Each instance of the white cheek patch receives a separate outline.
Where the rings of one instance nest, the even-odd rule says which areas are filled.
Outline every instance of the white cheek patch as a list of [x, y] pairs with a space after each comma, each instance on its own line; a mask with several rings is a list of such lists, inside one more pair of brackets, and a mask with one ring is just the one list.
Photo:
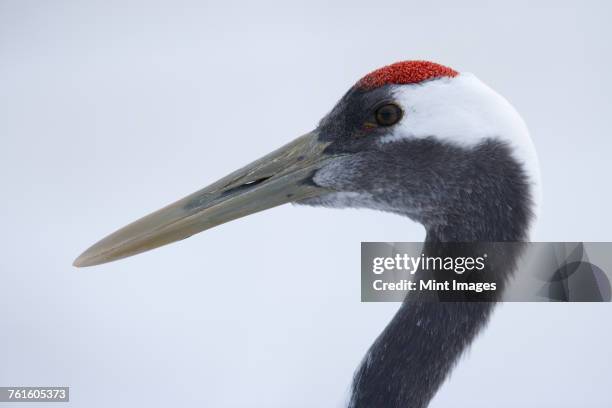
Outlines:
[[482, 82], [472, 74], [465, 73], [454, 77], [446, 77], [418, 84], [398, 86], [394, 92], [395, 98], [401, 105], [405, 113], [400, 123], [395, 126], [392, 134], [382, 138], [380, 143], [388, 143], [407, 138], [422, 138], [431, 137], [460, 146], [471, 147], [487, 139], [496, 139], [506, 142], [512, 149], [513, 156], [523, 167], [532, 185], [532, 192], [534, 203], [534, 212], [537, 217], [541, 198], [540, 185], [540, 174], [537, 155], [525, 123], [513, 106], [504, 98]]

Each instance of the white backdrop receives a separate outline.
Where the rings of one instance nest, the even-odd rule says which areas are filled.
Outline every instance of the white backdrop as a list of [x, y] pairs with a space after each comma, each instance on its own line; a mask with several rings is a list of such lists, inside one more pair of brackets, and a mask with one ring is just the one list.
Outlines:
[[[0, 385], [70, 385], [72, 407], [196, 406], [215, 407], [332, 407], [341, 405], [361, 356], [395, 311], [397, 304], [360, 304], [359, 299], [359, 241], [417, 241], [423, 239], [423, 228], [403, 218], [371, 211], [317, 209], [285, 206], [230, 223], [169, 247], [112, 264], [86, 269], [74, 269], [70, 263], [82, 250], [109, 232], [205, 185], [311, 129], [355, 81], [370, 70], [402, 59], [429, 59], [473, 73], [511, 100], [527, 121], [540, 154], [545, 197], [536, 237], [541, 241], [611, 240], [610, 200], [610, 96], [612, 92], [609, 15], [612, 10], [608, 2], [551, 2], [546, 6], [524, 1], [500, 2], [342, 2], [312, 1], [296, 4], [260, 2], [182, 2], [36, 1], [0, 0], [0, 150], [1, 214], [0, 259]], [[458, 406], [485, 407], [612, 407], [611, 309], [609, 304], [503, 304], [432, 403], [432, 408]]]

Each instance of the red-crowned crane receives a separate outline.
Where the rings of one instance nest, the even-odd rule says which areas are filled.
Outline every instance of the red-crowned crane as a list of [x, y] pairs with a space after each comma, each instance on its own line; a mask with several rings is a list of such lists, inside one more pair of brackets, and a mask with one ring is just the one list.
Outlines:
[[[75, 260], [75, 266], [90, 266], [123, 258], [179, 240], [231, 220], [288, 202], [318, 206], [371, 208], [403, 215], [426, 227], [425, 253], [444, 251], [444, 244], [451, 242], [522, 242], [528, 239], [539, 196], [539, 174], [535, 151], [523, 120], [509, 102], [474, 76], [428, 61], [404, 61], [381, 68], [365, 76], [354, 85], [313, 131], [203, 189], [131, 224], [96, 243]], [[486, 323], [498, 297], [494, 296], [485, 302], [433, 302], [414, 300], [405, 302], [369, 350], [355, 376], [349, 406], [356, 408], [404, 407], [425, 408], [462, 353]], [[512, 273], [513, 262], [505, 262], [493, 272], [503, 280]]]

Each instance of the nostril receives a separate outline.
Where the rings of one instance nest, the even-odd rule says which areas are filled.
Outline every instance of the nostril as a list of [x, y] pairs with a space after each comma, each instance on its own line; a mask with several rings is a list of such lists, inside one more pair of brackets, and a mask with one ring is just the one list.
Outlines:
[[264, 177], [262, 178], [261, 178], [244, 183], [241, 187], [249, 187], [254, 186], [263, 182], [269, 179], [271, 177]]
[[245, 191], [253, 187], [262, 183], [271, 178], [271, 176], [269, 177], [264, 177], [246, 182], [238, 186], [229, 189], [222, 192], [220, 196], [224, 197], [231, 194], [242, 191]]

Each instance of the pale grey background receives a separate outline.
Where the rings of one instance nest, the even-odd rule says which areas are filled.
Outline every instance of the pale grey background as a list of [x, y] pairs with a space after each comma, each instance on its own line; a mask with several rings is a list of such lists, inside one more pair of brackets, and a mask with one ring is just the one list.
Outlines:
[[[459, 2], [326, 2], [234, 2], [0, 1], [0, 151], [1, 213], [0, 385], [70, 385], [73, 407], [195, 406], [216, 407], [331, 407], [340, 405], [361, 356], [397, 308], [397, 304], [359, 304], [359, 241], [416, 241], [423, 238], [423, 228], [402, 218], [369, 211], [341, 211], [286, 206], [240, 220], [174, 245], [120, 262], [81, 271], [70, 264], [83, 248], [120, 226], [208, 183], [310, 129], [357, 79], [374, 68], [402, 59], [432, 59], [475, 74], [506, 96], [523, 114], [535, 139], [542, 165], [545, 201], [537, 235], [538, 240], [612, 240], [610, 179], [610, 2]], [[431, 407], [611, 407], [611, 308], [609, 304], [504, 304], [437, 396]]]

